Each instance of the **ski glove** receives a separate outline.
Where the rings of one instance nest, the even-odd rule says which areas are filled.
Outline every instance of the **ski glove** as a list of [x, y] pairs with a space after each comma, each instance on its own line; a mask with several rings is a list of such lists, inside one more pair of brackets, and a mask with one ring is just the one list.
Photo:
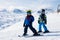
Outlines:
[[22, 26], [25, 27], [25, 24]]

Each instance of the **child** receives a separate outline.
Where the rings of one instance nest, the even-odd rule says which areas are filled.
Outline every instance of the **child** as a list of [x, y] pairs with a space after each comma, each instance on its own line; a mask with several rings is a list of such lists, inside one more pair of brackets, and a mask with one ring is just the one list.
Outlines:
[[42, 32], [41, 26], [42, 28], [42, 25], [45, 31], [44, 33], [48, 33], [49, 32], [45, 24], [47, 24], [47, 21], [45, 13], [45, 9], [42, 9], [42, 12], [40, 16], [39, 17], [38, 21], [39, 25], [39, 29], [38, 33], [41, 32]]
[[24, 25], [24, 32], [23, 36], [26, 36], [27, 34], [27, 32], [28, 26], [34, 34], [33, 36], [41, 35], [39, 34], [38, 34], [36, 30], [33, 28], [32, 23], [34, 21], [34, 17], [31, 15], [31, 11], [29, 11], [31, 10], [27, 11], [27, 15], [25, 19], [24, 23], [23, 27]]

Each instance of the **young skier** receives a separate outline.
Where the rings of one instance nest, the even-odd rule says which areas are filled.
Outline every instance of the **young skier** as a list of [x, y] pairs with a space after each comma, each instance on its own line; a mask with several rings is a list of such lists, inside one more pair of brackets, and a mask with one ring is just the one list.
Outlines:
[[24, 25], [24, 32], [23, 36], [26, 36], [27, 34], [28, 26], [34, 34], [33, 35], [33, 36], [37, 36], [41, 34], [38, 34], [36, 30], [33, 28], [32, 23], [34, 20], [34, 18], [31, 14], [31, 10], [28, 10], [27, 13], [27, 15], [25, 19], [24, 23], [23, 27]]
[[45, 9], [42, 9], [42, 12], [39, 17], [38, 21], [39, 25], [39, 29], [38, 33], [41, 32], [42, 32], [41, 26], [42, 28], [42, 25], [45, 31], [44, 33], [48, 33], [49, 31], [46, 26], [45, 24], [47, 24], [47, 21], [45, 13]]

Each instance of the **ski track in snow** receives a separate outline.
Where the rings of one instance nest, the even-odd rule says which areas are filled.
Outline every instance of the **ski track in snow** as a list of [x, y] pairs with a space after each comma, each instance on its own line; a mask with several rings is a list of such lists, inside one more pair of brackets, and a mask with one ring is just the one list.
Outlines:
[[[18, 35], [22, 36], [24, 31], [23, 25], [24, 19], [25, 17], [23, 13], [23, 16], [19, 16], [21, 17], [21, 20], [19, 22], [15, 23], [12, 25], [11, 25], [7, 28], [0, 30], [0, 40], [60, 40], [60, 14], [54, 13], [55, 14], [49, 13], [51, 14], [47, 14], [47, 20], [48, 18], [47, 23], [48, 21], [47, 25], [46, 25], [50, 32], [51, 31], [54, 33], [45, 33], [47, 34], [39, 33], [45, 36], [32, 37], [26, 37], [28, 38], [24, 37], [18, 37]], [[33, 22], [33, 26], [38, 32], [38, 25], [37, 21], [39, 16], [38, 15], [40, 14], [35, 13], [31, 14], [35, 17], [35, 21]], [[33, 34], [30, 30], [29, 28], [28, 30], [28, 35], [32, 35]], [[18, 17], [18, 19], [19, 19], [19, 18]], [[44, 31], [44, 30], [43, 29], [43, 31]]]

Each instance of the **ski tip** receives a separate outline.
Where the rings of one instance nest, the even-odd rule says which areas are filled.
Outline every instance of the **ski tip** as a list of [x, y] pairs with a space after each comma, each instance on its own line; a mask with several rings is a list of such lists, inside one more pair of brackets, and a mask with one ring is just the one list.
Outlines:
[[20, 37], [20, 35], [17, 36]]

